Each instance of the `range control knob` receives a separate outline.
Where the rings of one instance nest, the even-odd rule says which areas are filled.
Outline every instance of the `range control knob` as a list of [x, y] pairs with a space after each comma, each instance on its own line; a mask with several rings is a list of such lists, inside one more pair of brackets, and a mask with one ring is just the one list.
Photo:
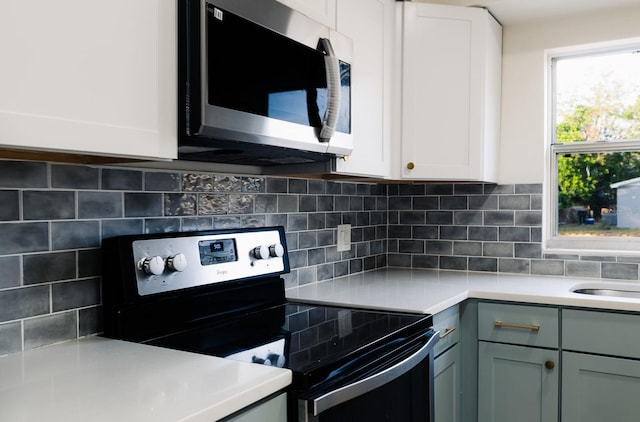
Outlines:
[[279, 243], [269, 246], [269, 253], [270, 257], [282, 257], [284, 254], [284, 247]]
[[180, 272], [184, 271], [187, 267], [187, 259], [185, 255], [181, 253], [177, 254], [169, 257], [166, 264], [168, 269], [175, 272]]
[[270, 248], [265, 245], [260, 245], [262, 246], [255, 247], [252, 252], [254, 257], [257, 259], [267, 259], [270, 257], [270, 253], [269, 249]]
[[144, 258], [138, 262], [138, 269], [149, 275], [159, 275], [163, 273], [165, 268], [165, 262], [163, 258], [159, 256], [150, 257]]

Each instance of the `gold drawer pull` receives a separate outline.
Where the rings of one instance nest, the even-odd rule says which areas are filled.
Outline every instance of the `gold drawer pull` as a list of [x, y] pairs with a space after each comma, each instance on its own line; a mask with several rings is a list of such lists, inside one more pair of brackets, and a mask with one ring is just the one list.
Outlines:
[[446, 329], [445, 327], [445, 332], [439, 336], [440, 341], [449, 335], [457, 329], [454, 327], [447, 327]]
[[497, 320], [495, 321], [494, 322], [494, 326], [499, 327], [509, 328], [522, 329], [535, 331], [539, 331], [541, 327], [539, 326], [541, 325], [526, 325], [514, 324], [504, 323], [503, 321]]
[[554, 369], [555, 365], [555, 363], [553, 361], [549, 360], [545, 362], [545, 367], [550, 370]]
[[407, 169], [411, 170], [415, 168], [415, 166], [413, 162], [409, 162], [408, 164], [407, 162]]

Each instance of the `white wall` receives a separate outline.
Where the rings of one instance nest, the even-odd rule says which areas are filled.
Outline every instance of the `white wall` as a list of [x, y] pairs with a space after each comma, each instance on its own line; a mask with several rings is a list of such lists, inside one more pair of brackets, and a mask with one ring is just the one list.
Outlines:
[[505, 26], [503, 31], [502, 110], [501, 155], [499, 179], [501, 183], [542, 183], [544, 178], [545, 116], [545, 50], [563, 47], [629, 38], [640, 37], [640, 5], [614, 12], [590, 14], [555, 20], [510, 26]]

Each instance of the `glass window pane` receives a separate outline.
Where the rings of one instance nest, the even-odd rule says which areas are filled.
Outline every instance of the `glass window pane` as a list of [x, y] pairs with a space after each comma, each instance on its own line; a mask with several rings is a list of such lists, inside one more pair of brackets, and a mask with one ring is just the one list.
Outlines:
[[603, 54], [558, 58], [554, 59], [555, 81], [555, 120], [556, 124], [555, 141], [559, 143], [590, 141], [608, 141], [622, 139], [640, 139], [640, 55], [636, 50]]
[[640, 151], [617, 152], [557, 154], [558, 184], [557, 198], [558, 212], [556, 235], [562, 236], [640, 237]]

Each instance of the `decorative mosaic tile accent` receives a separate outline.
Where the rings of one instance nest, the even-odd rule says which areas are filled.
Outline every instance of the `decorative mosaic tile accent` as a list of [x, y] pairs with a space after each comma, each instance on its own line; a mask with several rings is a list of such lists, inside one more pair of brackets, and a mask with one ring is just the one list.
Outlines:
[[183, 175], [183, 191], [206, 192], [211, 192], [213, 189], [213, 176], [208, 174], [194, 174], [188, 173]]
[[239, 177], [224, 175], [215, 175], [213, 182], [213, 192], [240, 192], [242, 187], [241, 178]]
[[198, 214], [201, 215], [227, 214], [229, 210], [229, 196], [224, 194], [199, 194], [198, 197]]

